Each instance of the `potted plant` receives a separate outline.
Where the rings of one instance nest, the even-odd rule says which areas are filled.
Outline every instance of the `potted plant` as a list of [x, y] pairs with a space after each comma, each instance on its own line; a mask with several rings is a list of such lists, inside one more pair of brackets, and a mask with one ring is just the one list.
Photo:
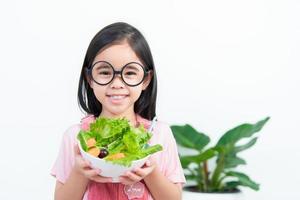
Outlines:
[[[184, 154], [180, 151], [180, 158], [182, 166], [184, 170], [185, 176], [189, 183], [191, 181], [195, 183], [184, 187], [184, 191], [192, 191], [188, 195], [184, 192], [188, 199], [192, 200], [194, 195], [196, 200], [200, 196], [193, 192], [198, 192], [209, 197], [202, 198], [203, 200], [210, 199], [235, 199], [237, 198], [227, 197], [233, 194], [241, 194], [239, 188], [241, 186], [248, 187], [254, 190], [259, 190], [259, 184], [250, 179], [247, 175], [236, 170], [237, 166], [246, 164], [245, 160], [238, 156], [239, 153], [253, 146], [257, 142], [257, 137], [253, 135], [260, 131], [269, 119], [268, 117], [254, 124], [249, 124], [247, 123], [239, 125], [225, 133], [214, 146], [207, 147], [211, 139], [205, 134], [197, 131], [190, 124], [182, 125], [172, 125], [171, 128], [177, 143], [181, 148], [178, 149], [188, 149], [195, 153]], [[247, 140], [247, 142], [240, 143], [240, 139]], [[214, 166], [211, 165], [215, 162]], [[214, 196], [210, 194], [216, 194]]]

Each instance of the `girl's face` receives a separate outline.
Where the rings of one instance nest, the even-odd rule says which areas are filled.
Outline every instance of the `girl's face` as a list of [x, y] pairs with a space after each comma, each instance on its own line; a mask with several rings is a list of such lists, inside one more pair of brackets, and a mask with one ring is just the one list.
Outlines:
[[[107, 85], [100, 85], [91, 80], [90, 83], [91, 88], [92, 88], [97, 99], [102, 105], [102, 109], [101, 116], [112, 117], [127, 117], [132, 119], [134, 112], [134, 104], [138, 99], [142, 91], [142, 90], [146, 89], [150, 82], [151, 78], [151, 74], [148, 74], [144, 80], [141, 84], [133, 87], [131, 87], [125, 84], [119, 74], [114, 76], [114, 79]], [[100, 61], [105, 61], [110, 63], [116, 71], [120, 71], [122, 67], [128, 63], [132, 62], [136, 62], [142, 65], [142, 63], [130, 46], [127, 42], [121, 42], [123, 43], [114, 44], [103, 49], [98, 54], [95, 58], [93, 63]]]

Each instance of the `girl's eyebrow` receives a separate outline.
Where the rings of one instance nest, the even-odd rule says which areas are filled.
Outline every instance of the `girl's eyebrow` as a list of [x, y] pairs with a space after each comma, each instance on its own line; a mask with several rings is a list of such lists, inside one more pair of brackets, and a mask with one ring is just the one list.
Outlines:
[[136, 71], [140, 71], [135, 67], [130, 65], [127, 65], [128, 68]]
[[110, 68], [107, 64], [105, 65], [103, 65], [97, 66], [97, 69], [102, 68], [100, 69], [105, 69]]
[[[100, 60], [102, 61], [101, 62], [106, 62], [105, 64], [107, 65], [102, 64], [104, 65], [101, 65], [101, 67], [108, 67], [107, 63], [109, 63], [115, 70], [115, 67], [118, 67], [113, 65], [109, 62], [104, 60]], [[138, 61], [129, 61], [131, 62], [127, 62], [125, 65], [121, 66], [123, 67], [128, 64], [134, 62], [140, 64], [141, 66], [145, 66], [143, 64]], [[127, 66], [131, 68], [131, 69], [135, 69], [135, 68], [129, 65]], [[101, 61], [95, 61], [92, 65], [93, 65], [98, 62], [100, 62]]]

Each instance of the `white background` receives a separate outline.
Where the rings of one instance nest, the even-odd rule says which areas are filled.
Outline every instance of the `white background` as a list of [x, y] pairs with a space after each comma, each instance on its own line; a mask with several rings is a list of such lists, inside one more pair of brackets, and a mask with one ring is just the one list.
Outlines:
[[32, 200], [53, 199], [53, 195], [55, 179], [51, 177], [49, 173], [57, 155], [63, 132], [71, 125], [78, 122], [83, 115], [77, 105], [77, 87], [79, 75], [85, 52], [92, 37], [104, 26], [117, 21], [125, 21], [137, 27], [144, 35], [150, 44], [157, 70], [159, 85], [157, 107], [157, 114], [159, 118], [171, 124], [180, 124], [189, 123], [212, 138], [212, 144], [227, 130], [243, 122], [253, 123], [267, 116], [272, 118], [260, 133], [257, 144], [242, 155], [248, 164], [239, 169], [261, 184], [260, 192], [244, 189], [245, 199], [299, 199], [300, 165], [299, 129], [300, 97], [299, 93], [300, 79], [300, 57], [300, 1], [255, 0], [249, 1], [234, 0], [196, 1], [96, 1], [32, 1], [11, 0], [1, 1], [0, 12], [0, 47], [1, 135], [0, 168], [1, 166], [0, 199], [28, 199]]

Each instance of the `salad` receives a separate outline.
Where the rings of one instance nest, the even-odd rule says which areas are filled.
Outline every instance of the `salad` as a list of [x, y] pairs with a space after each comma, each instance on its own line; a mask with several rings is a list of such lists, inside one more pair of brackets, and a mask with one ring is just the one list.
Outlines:
[[162, 146], [158, 144], [151, 146], [147, 144], [152, 135], [141, 125], [136, 128], [130, 125], [128, 120], [124, 118], [120, 119], [115, 119], [99, 117], [93, 122], [89, 124], [89, 128], [85, 130], [81, 130], [77, 136], [77, 140], [78, 139], [83, 150], [91, 155], [110, 162], [121, 165], [129, 167], [132, 161], [140, 159], [157, 152], [162, 150]]

